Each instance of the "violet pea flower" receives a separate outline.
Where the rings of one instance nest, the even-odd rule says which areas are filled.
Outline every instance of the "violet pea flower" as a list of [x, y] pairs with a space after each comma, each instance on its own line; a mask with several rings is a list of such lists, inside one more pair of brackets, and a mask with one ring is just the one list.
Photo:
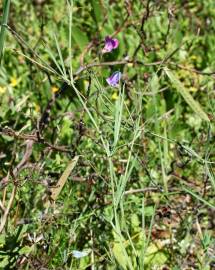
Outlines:
[[118, 84], [122, 76], [122, 73], [118, 71], [117, 71], [113, 73], [110, 77], [106, 79], [107, 83], [111, 86], [114, 87], [118, 86]]
[[102, 54], [103, 53], [111, 52], [114, 48], [115, 50], [119, 45], [119, 41], [116, 39], [110, 38], [112, 37], [107, 36], [106, 38], [105, 36], [105, 46], [102, 50]]

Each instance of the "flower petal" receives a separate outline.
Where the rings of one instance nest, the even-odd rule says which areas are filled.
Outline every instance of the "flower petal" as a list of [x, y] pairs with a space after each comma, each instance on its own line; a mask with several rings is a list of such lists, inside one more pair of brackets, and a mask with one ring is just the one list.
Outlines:
[[119, 41], [117, 39], [113, 39], [112, 42], [114, 50], [115, 49], [119, 46]]
[[108, 36], [106, 37], [105, 38], [105, 46], [102, 50], [103, 53], [110, 52], [114, 49], [116, 49], [119, 45], [119, 41], [116, 39], [112, 39], [112, 38]]
[[109, 85], [113, 87], [117, 86], [122, 76], [121, 72], [117, 71], [115, 72], [108, 78], [106, 80]]

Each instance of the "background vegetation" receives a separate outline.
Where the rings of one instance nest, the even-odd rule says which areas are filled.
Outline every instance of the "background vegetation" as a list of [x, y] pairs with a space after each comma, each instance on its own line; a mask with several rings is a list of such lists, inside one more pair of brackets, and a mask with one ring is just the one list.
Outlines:
[[[1, 5], [2, 22], [0, 40], [1, 67], [0, 72], [0, 207], [1, 216], [0, 231], [0, 269], [187, 269], [215, 269], [215, 246], [214, 237], [215, 215], [214, 192], [215, 188], [214, 165], [215, 160], [214, 143], [215, 128], [214, 124], [215, 92], [214, 88], [215, 62], [214, 46], [215, 42], [215, 6], [213, 0], [197, 1], [177, 0], [173, 1], [155, 0], [134, 1], [82, 0], [70, 2], [55, 0], [10, 1], [6, 0]], [[119, 47], [111, 52], [103, 54], [105, 36], [111, 36], [119, 40]], [[105, 80], [115, 71], [119, 71], [123, 74], [118, 87], [110, 87]]]

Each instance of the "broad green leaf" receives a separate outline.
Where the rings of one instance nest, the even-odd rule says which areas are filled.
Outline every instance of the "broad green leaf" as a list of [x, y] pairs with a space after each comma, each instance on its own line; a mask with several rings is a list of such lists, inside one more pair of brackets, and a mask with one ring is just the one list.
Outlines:
[[157, 244], [151, 243], [148, 247], [146, 251], [144, 262], [147, 266], [147, 267], [151, 267], [146, 269], [151, 269], [152, 266], [156, 267], [163, 266], [168, 259], [167, 255], [162, 250], [160, 246], [159, 248], [159, 244]]
[[154, 207], [152, 206], [146, 206], [144, 209], [144, 214], [146, 217], [150, 217], [153, 216], [154, 212]]
[[89, 42], [87, 35], [81, 30], [77, 27], [73, 26], [72, 29], [72, 34], [73, 38], [77, 44], [80, 48], [82, 50], [86, 47]]
[[207, 115], [203, 110], [198, 102], [194, 100], [192, 96], [184, 86], [173, 73], [169, 70], [165, 69], [165, 71], [170, 80], [179, 93], [181, 94], [184, 99], [191, 108], [201, 119], [206, 121], [210, 121]]
[[123, 269], [127, 269], [127, 263], [125, 259], [125, 256], [123, 251], [122, 246], [120, 243], [114, 243], [113, 249], [112, 249], [114, 256], [119, 264]]
[[[117, 261], [122, 268], [123, 269], [130, 269], [130, 270], [134, 269], [131, 259], [127, 252], [126, 248], [130, 245], [130, 241], [128, 240], [126, 241], [120, 232], [113, 232], [114, 236], [115, 242], [114, 240], [112, 251]], [[139, 234], [138, 232], [138, 234], [131, 238], [134, 238], [138, 236]]]

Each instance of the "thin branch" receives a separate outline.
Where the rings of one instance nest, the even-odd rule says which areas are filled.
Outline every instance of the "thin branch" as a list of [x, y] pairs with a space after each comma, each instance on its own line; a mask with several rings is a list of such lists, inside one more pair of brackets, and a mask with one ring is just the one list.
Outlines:
[[120, 60], [118, 61], [103, 62], [97, 63], [92, 63], [79, 68], [74, 75], [77, 76], [84, 71], [90, 68], [96, 67], [109, 66], [122, 65], [135, 64], [133, 63], [145, 66], [152, 66], [159, 65], [164, 61], [159, 61], [148, 63], [143, 62], [139, 61], [125, 60]]
[[[23, 134], [13, 130], [10, 128], [2, 128], [2, 131], [1, 129], [0, 134], [5, 135], [12, 137], [16, 139], [26, 140], [29, 142], [42, 144], [49, 147], [50, 148], [57, 151], [71, 153], [71, 150], [68, 149], [64, 146], [54, 145], [39, 138], [39, 140], [37, 135], [27, 134]], [[19, 167], [22, 167], [25, 163], [26, 165], [26, 161], [30, 156], [28, 153], [28, 156], [25, 156], [25, 160], [21, 161], [23, 162], [19, 164]], [[29, 148], [28, 150], [28, 152], [26, 148], [26, 151], [29, 153]], [[31, 147], [33, 146], [32, 144]], [[28, 145], [26, 146], [28, 147]]]
[[124, 192], [124, 195], [129, 195], [138, 193], [142, 193], [154, 191], [157, 192], [155, 191], [160, 191], [160, 189], [155, 187], [147, 187], [149, 188], [135, 189], [131, 189], [127, 191]]
[[183, 65], [172, 62], [168, 63], [171, 65], [173, 65], [181, 69], [183, 69], [193, 73], [198, 73], [196, 74], [211, 76], [211, 75], [215, 75], [215, 71], [207, 72], [201, 71], [193, 68], [189, 68], [184, 66]]

